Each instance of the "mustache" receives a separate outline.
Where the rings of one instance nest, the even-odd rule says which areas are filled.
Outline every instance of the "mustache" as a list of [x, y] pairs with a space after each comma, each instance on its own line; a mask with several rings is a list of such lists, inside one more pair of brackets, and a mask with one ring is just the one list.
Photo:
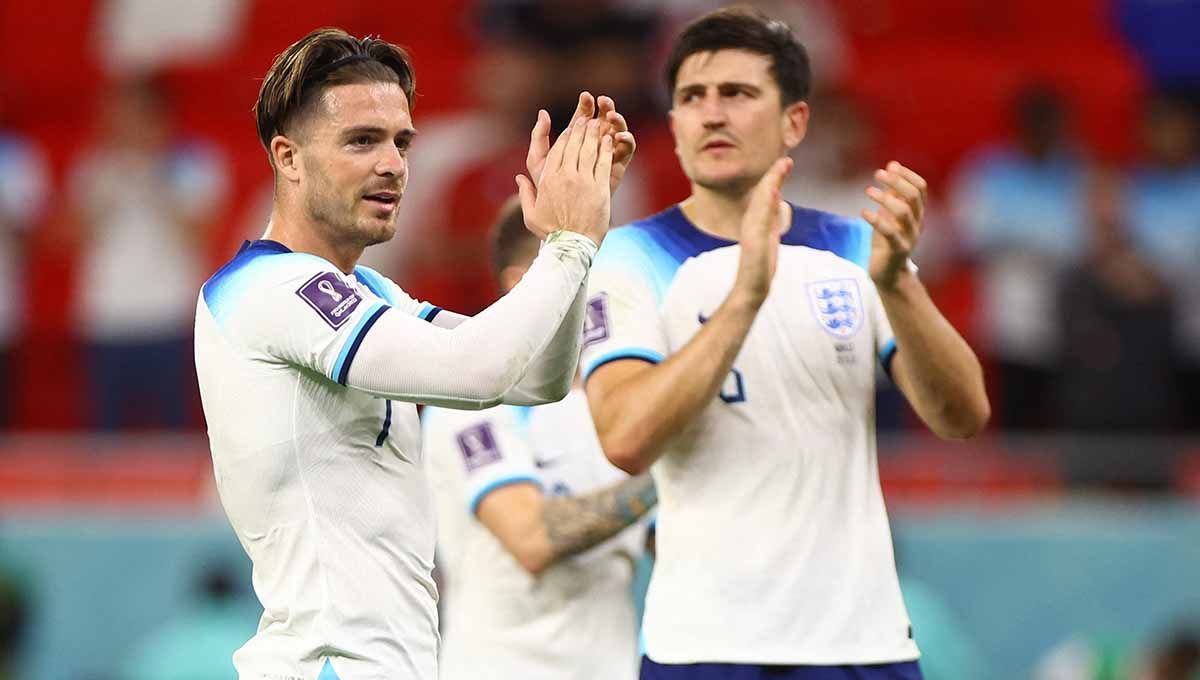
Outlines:
[[368, 195], [381, 192], [389, 192], [398, 194], [402, 194], [406, 185], [401, 182], [389, 182], [391, 183], [382, 184], [366, 188], [362, 193], [362, 195]]
[[700, 147], [702, 148], [714, 142], [724, 142], [737, 145], [739, 141], [732, 135], [722, 133], [712, 135], [701, 142]]

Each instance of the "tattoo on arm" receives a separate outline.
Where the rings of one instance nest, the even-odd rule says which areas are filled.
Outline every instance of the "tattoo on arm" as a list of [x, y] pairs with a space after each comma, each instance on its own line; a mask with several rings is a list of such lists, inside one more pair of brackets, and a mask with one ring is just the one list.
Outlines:
[[635, 522], [649, 511], [657, 502], [656, 488], [649, 474], [645, 473], [592, 493], [577, 497], [563, 497], [547, 499], [543, 507], [542, 515], [555, 560], [582, 552], [608, 539]]

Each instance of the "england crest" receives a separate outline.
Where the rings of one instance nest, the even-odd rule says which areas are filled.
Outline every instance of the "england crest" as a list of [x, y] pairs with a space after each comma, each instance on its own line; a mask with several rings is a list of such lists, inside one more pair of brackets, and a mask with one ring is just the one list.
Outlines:
[[809, 301], [818, 322], [826, 332], [839, 339], [847, 339], [855, 335], [862, 326], [864, 312], [858, 282], [854, 279], [835, 279], [814, 282], [807, 285]]

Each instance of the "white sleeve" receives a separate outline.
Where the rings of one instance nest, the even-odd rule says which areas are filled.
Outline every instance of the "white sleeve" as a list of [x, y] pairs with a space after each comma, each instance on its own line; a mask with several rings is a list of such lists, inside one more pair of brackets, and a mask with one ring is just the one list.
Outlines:
[[377, 296], [383, 299], [393, 308], [444, 328], [452, 328], [458, 324], [448, 318], [460, 316], [446, 311], [430, 303], [415, 300], [393, 281], [370, 267], [360, 265], [355, 267], [354, 273], [356, 278]]
[[542, 487], [525, 431], [527, 427], [528, 409], [520, 407], [499, 407], [472, 414], [457, 412], [439, 412], [426, 434], [425, 450], [444, 459], [432, 462], [444, 469], [457, 468], [450, 472], [462, 479], [461, 501], [473, 516], [481, 502], [492, 491], [515, 483], [529, 483]]
[[589, 275], [588, 298], [582, 336], [582, 372], [584, 380], [600, 366], [611, 361], [630, 358], [656, 363], [661, 362], [669, 350], [660, 312], [664, 284], [654, 261], [654, 254], [646, 250], [630, 227], [624, 227], [610, 232], [597, 256], [595, 265]]
[[585, 276], [565, 317], [548, 344], [539, 351], [535, 360], [518, 383], [504, 395], [503, 403], [520, 406], [530, 406], [560, 400], [570, 391], [578, 367], [587, 297], [587, 282]]
[[[350, 279], [325, 263], [315, 268], [306, 262], [308, 256], [296, 254], [264, 261], [259, 270], [268, 270], [261, 278], [275, 278], [268, 286], [256, 285], [252, 272], [240, 280], [234, 275], [213, 279], [205, 286], [203, 296], [217, 323], [235, 339], [268, 359], [304, 368], [321, 374], [335, 382], [345, 385], [348, 368], [365, 335], [391, 308], [384, 300], [361, 294]], [[269, 269], [278, 264], [290, 270], [280, 277], [272, 277]], [[294, 263], [303, 257], [300, 267]], [[423, 323], [412, 316], [414, 323]], [[395, 317], [403, 314], [393, 311]]]
[[[519, 284], [508, 294], [476, 316], [448, 328], [406, 314], [380, 314], [355, 337], [346, 341], [354, 343], [337, 374], [343, 384], [391, 399], [457, 408], [480, 409], [499, 404], [527, 372], [529, 366], [562, 326], [586, 278], [596, 246], [585, 236], [563, 231], [553, 240], [547, 243]], [[569, 381], [575, 370], [575, 360], [558, 366], [564, 375], [550, 377]]]
[[[545, 347], [540, 350], [535, 359], [519, 382], [503, 396], [502, 403], [517, 406], [531, 406], [560, 400], [569, 392], [578, 366], [587, 296], [587, 285], [585, 281], [558, 329]], [[439, 309], [437, 314], [429, 319], [434, 325], [442, 328], [453, 329], [471, 317]]]

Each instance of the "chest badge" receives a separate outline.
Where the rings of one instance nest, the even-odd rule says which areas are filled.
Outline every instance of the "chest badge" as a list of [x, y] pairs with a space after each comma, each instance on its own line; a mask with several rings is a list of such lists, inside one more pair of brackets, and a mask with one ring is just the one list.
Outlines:
[[818, 322], [826, 332], [838, 339], [850, 339], [862, 328], [864, 314], [861, 294], [858, 283], [855, 279], [832, 279], [813, 282], [807, 285], [808, 296], [812, 310]]

